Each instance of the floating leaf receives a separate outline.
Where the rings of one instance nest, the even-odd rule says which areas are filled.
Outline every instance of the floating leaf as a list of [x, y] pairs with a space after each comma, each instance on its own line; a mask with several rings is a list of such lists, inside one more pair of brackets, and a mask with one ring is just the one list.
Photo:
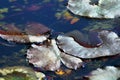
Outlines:
[[67, 8], [73, 13], [77, 15], [90, 17], [93, 18], [114, 18], [120, 16], [120, 6], [119, 3], [120, 5], [120, 0], [99, 0], [97, 5], [95, 4], [91, 5], [90, 2], [91, 4], [91, 0], [69, 0], [68, 3], [68, 4]]
[[21, 66], [14, 66], [12, 67], [1, 68], [0, 71], [0, 80], [43, 80], [41, 79], [45, 77], [45, 75], [43, 73], [34, 71], [33, 69], [27, 67]]
[[99, 37], [102, 42], [100, 46], [98, 43], [99, 46], [98, 47], [90, 48], [85, 47], [77, 43], [72, 37], [66, 36], [62, 36], [60, 35], [57, 37], [58, 43], [59, 48], [63, 50], [65, 53], [75, 56], [82, 58], [93, 58], [107, 56], [115, 55], [120, 53], [120, 48], [119, 50], [120, 44], [120, 39], [116, 33], [115, 32], [103, 30], [104, 31], [100, 31], [99, 33]]
[[0, 30], [0, 37], [8, 41], [11, 41], [19, 43], [29, 43], [38, 42], [39, 43], [45, 41], [48, 37], [50, 35], [38, 35], [40, 36], [30, 35], [23, 34], [21, 33], [22, 34], [16, 33], [7, 32]]
[[118, 80], [116, 79], [120, 78], [120, 70], [117, 68], [113, 66], [108, 66], [104, 69], [99, 68], [96, 70], [92, 71], [90, 75], [88, 76], [89, 80]]
[[82, 60], [76, 57], [63, 53], [61, 53], [61, 60], [64, 65], [69, 68], [77, 70], [75, 69], [77, 69], [82, 66]]
[[[41, 24], [36, 23], [36, 24], [30, 24], [29, 28], [27, 27], [29, 29], [26, 29], [26, 33], [24, 33], [16, 27], [15, 26], [14, 24], [3, 25], [5, 26], [5, 29], [4, 30], [0, 30], [0, 37], [8, 41], [11, 41], [19, 43], [29, 43], [36, 42], [37, 43], [45, 41], [49, 36], [50, 34], [50, 29], [49, 29]], [[37, 31], [35, 34], [35, 29]], [[33, 28], [34, 27], [35, 27], [37, 28]], [[31, 25], [31, 29], [30, 27]], [[39, 34], [38, 32], [39, 30]], [[37, 24], [37, 27], [36, 26]]]
[[47, 70], [54, 71], [59, 69], [62, 61], [63, 63], [66, 67], [73, 69], [76, 69], [80, 67], [82, 64], [82, 60], [73, 56], [71, 56], [67, 54], [63, 53], [59, 50], [57, 44], [56, 46], [56, 42], [53, 38], [53, 41], [52, 39], [50, 45], [46, 46], [48, 45], [41, 45], [39, 46], [34, 44], [33, 43], [32, 48], [30, 48], [27, 52], [27, 57], [29, 61], [29, 63], [31, 63], [36, 67], [37, 67]]
[[[60, 56], [60, 52], [55, 50], [56, 45], [54, 48], [53, 45], [49, 46], [43, 45], [42, 46], [32, 45], [32, 48], [30, 49], [28, 49], [27, 54], [27, 58], [28, 58], [30, 63], [31, 63], [36, 67], [42, 68], [46, 70], [50, 70], [53, 71], [59, 69], [60, 65], [60, 61], [59, 56]], [[56, 40], [52, 40], [52, 44], [56, 44], [54, 43], [55, 41]]]

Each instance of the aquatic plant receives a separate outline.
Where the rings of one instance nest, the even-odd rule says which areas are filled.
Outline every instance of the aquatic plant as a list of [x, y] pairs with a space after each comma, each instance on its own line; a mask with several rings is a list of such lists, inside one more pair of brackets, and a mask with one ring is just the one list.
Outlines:
[[91, 18], [112, 18], [119, 17], [120, 15], [120, 7], [119, 3], [120, 5], [120, 0], [99, 0], [98, 3], [99, 4], [90, 4], [91, 2], [91, 0], [69, 0], [68, 3], [68, 4], [67, 8], [73, 13], [77, 15], [90, 17]]
[[8, 12], [8, 8], [0, 8], [0, 20], [3, 19], [4, 19], [5, 15], [2, 13], [7, 13]]
[[112, 24], [109, 24], [112, 22], [101, 22], [103, 23], [99, 22], [93, 22], [95, 23], [90, 23], [90, 26], [86, 26], [88, 27], [83, 28], [83, 30], [88, 31], [103, 30], [109, 30], [114, 28], [116, 26], [112, 26]]
[[[1, 54], [0, 61], [0, 65], [1, 63], [0, 67], [12, 66], [16, 65], [14, 66], [29, 66], [29, 64], [30, 63], [26, 62], [25, 52], [26, 53], [27, 48], [25, 47], [21, 47], [19, 51], [19, 48], [18, 50], [16, 49], [17, 51], [10, 52], [11, 49], [15, 48], [17, 47], [15, 45], [9, 44], [9, 47], [8, 44], [6, 45], [3, 44], [3, 46], [7, 46], [5, 47], [10, 48], [9, 50], [7, 50], [9, 53], [9, 55], [4, 55], [6, 54], [5, 51], [2, 51], [0, 54]], [[21, 48], [22, 48], [22, 49], [21, 50]]]
[[[82, 60], [73, 56], [68, 55], [63, 52], [60, 51], [56, 43], [56, 40], [54, 39], [49, 39], [50, 34], [49, 32], [50, 30], [44, 26], [40, 24], [33, 23], [29, 23], [31, 24], [28, 24], [26, 30], [25, 28], [26, 34], [23, 33], [16, 30], [16, 29], [12, 31], [8, 28], [5, 32], [5, 30], [0, 30], [0, 37], [8, 41], [12, 41], [22, 43], [30, 43], [32, 44], [30, 49], [27, 50], [27, 58], [29, 62], [30, 63], [31, 63], [36, 67], [41, 68], [45, 70], [49, 70], [51, 71], [58, 70], [60, 68], [61, 62], [65, 65], [67, 65], [65, 66], [72, 69], [76, 69], [79, 68], [82, 64]], [[40, 37], [45, 37], [45, 39], [44, 39]], [[9, 25], [9, 26], [14, 27], [14, 26]], [[35, 27], [37, 28], [34, 28]]]
[[98, 69], [91, 72], [90, 75], [86, 76], [90, 79], [88, 80], [118, 80], [119, 77], [120, 79], [120, 69], [116, 67], [112, 66], [106, 66], [105, 69], [98, 68]]
[[59, 36], [57, 37], [58, 43], [58, 44], [62, 44], [60, 45], [58, 45], [60, 49], [61, 49], [66, 53], [71, 55], [76, 56], [80, 58], [94, 58], [98, 57], [107, 56], [115, 55], [120, 53], [120, 49], [117, 47], [120, 47], [120, 39], [116, 33], [111, 31], [103, 30], [99, 32], [99, 36], [98, 36], [102, 43], [97, 44], [96, 47], [92, 48], [89, 47], [89, 48], [83, 46], [76, 42], [72, 37], [66, 36]]
[[79, 18], [77, 16], [73, 16], [71, 13], [66, 10], [61, 11], [63, 12], [57, 12], [55, 15], [56, 18], [58, 19], [62, 19], [62, 18], [68, 21], [70, 21], [70, 24], [74, 24], [79, 21]]
[[5, 16], [2, 14], [0, 14], [0, 19], [3, 19]]
[[59, 50], [57, 44], [56, 46], [56, 41], [53, 39], [49, 41], [52, 42], [48, 45], [44, 44], [45, 45], [37, 45], [33, 44], [32, 47], [33, 48], [28, 49], [27, 53], [27, 57], [29, 61], [29, 63], [31, 63], [36, 67], [41, 68], [45, 70], [47, 70], [54, 71], [59, 69], [61, 64], [61, 62], [67, 67], [72, 69], [76, 69], [80, 67], [82, 64], [82, 60], [73, 56], [68, 55], [64, 53]]
[[33, 70], [30, 68], [22, 66], [13, 66], [15, 67], [10, 67], [2, 68], [0, 69], [0, 73], [1, 77], [0, 75], [0, 80], [40, 80], [46, 76], [42, 73], [41, 72], [37, 72]]
[[3, 13], [7, 13], [8, 12], [8, 8], [0, 8], [0, 14]]
[[[0, 30], [0, 34], [1, 32], [0, 37], [7, 40], [8, 41], [13, 41], [19, 43], [23, 43], [38, 42], [42, 42], [46, 40], [49, 36], [49, 34], [46, 34], [50, 32], [50, 28], [49, 30], [46, 26], [36, 23], [31, 23], [27, 25], [27, 29], [25, 29], [26, 33], [23, 33], [17, 30], [16, 30], [14, 25], [5, 25], [3, 26], [6, 26], [7, 28], [6, 32], [5, 30]], [[36, 35], [32, 35], [35, 33], [36, 33]], [[36, 28], [32, 27], [35, 26], [36, 26]], [[7, 26], [9, 26], [8, 28]], [[30, 25], [30, 29], [29, 27]], [[39, 29], [39, 33], [38, 31]]]
[[[115, 55], [120, 53], [120, 51], [118, 47], [120, 47], [120, 39], [116, 33], [111, 31], [103, 30], [97, 33], [100, 35], [98, 36], [101, 41], [101, 43], [99, 43], [94, 46], [84, 46], [84, 44], [80, 44], [79, 41], [80, 40], [76, 41], [74, 34], [71, 38], [69, 35], [58, 35], [57, 38], [53, 38], [49, 37], [50, 35], [50, 30], [44, 26], [40, 24], [34, 23], [31, 24], [28, 24], [26, 31], [27, 34], [22, 33], [22, 32], [17, 33], [16, 28], [14, 33], [8, 29], [7, 30], [9, 31], [0, 30], [0, 37], [8, 41], [12, 41], [22, 43], [31, 43], [31, 49], [30, 47], [27, 51], [27, 56], [28, 62], [34, 65], [34, 67], [36, 67], [40, 68], [44, 70], [55, 71], [55, 70], [59, 70], [60, 66], [61, 66], [61, 62], [67, 67], [71, 69], [75, 69], [75, 70], [83, 65], [82, 63], [83, 63], [81, 59], [79, 58], [94, 58], [106, 56], [110, 56]], [[45, 39], [41, 38], [41, 36], [45, 37]], [[35, 28], [33, 27], [37, 27], [37, 29]], [[38, 28], [39, 30], [37, 30]], [[40, 32], [38, 31], [40, 30]], [[46, 32], [47, 30], [47, 34]]]
[[99, 44], [101, 42], [98, 37], [98, 33], [94, 31], [90, 31], [86, 33], [83, 34], [83, 33], [78, 30], [75, 30], [65, 33], [65, 36], [73, 37], [76, 42], [85, 47], [86, 47], [90, 48], [100, 46], [96, 44]]

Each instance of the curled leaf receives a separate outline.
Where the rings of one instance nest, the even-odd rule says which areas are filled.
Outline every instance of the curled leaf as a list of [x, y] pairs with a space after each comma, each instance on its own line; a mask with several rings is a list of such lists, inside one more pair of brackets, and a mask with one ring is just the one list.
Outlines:
[[29, 42], [29, 37], [26, 35], [19, 33], [8, 32], [0, 30], [0, 37], [8, 41], [18, 42], [22, 43], [26, 43]]
[[92, 32], [92, 31], [86, 34], [84, 34], [78, 30], [74, 30], [72, 31], [71, 31], [65, 34], [67, 36], [73, 37], [76, 42], [85, 47], [91, 48], [94, 47], [98, 47], [99, 45], [97, 44], [101, 43], [97, 35], [98, 35], [97, 32]]
[[64, 65], [69, 68], [77, 70], [75, 69], [77, 69], [82, 66], [82, 60], [81, 59], [67, 54], [63, 53], [61, 53], [61, 60]]
[[0, 30], [0, 37], [8, 41], [11, 41], [19, 43], [27, 43], [38, 42], [42, 42], [46, 40], [49, 36], [50, 35], [41, 35], [37, 36], [33, 35], [28, 35], [20, 33], [8, 32]]
[[57, 44], [56, 46], [56, 42], [53, 38], [53, 41], [52, 39], [50, 45], [48, 45], [48, 46], [44, 44], [39, 46], [40, 45], [36, 45], [34, 44], [33, 43], [32, 48], [30, 48], [27, 52], [27, 58], [29, 62], [30, 63], [31, 63], [36, 67], [37, 67], [47, 70], [54, 71], [59, 69], [61, 64], [61, 62], [67, 67], [72, 69], [76, 69], [80, 67], [82, 62], [82, 60], [73, 56], [71, 56], [67, 54], [63, 53], [59, 50]]
[[[30, 63], [32, 63], [35, 67], [44, 68], [42, 69], [53, 71], [59, 69], [60, 65], [60, 61], [59, 56], [60, 55], [59, 51], [55, 51], [54, 49], [56, 49], [52, 46], [48, 46], [44, 45], [42, 46], [38, 46], [33, 44], [31, 50], [30, 48], [27, 52], [27, 57]], [[52, 40], [52, 43], [54, 43], [54, 40]]]
[[31, 43], [36, 42], [37, 43], [42, 42], [46, 40], [47, 40], [48, 36], [49, 38], [50, 33], [50, 29], [47, 27], [39, 23], [31, 23], [27, 24], [27, 26], [25, 30], [27, 32], [22, 31], [19, 29], [13, 24], [8, 24], [3, 26], [4, 28], [5, 29], [1, 29], [0, 32], [0, 37], [8, 41], [11, 41], [19, 43]]
[[115, 32], [103, 30], [104, 31], [100, 31], [99, 33], [99, 37], [102, 42], [102, 44], [98, 47], [92, 48], [88, 48], [81, 45], [76, 42], [72, 37], [66, 36], [62, 36], [60, 35], [57, 37], [58, 43], [59, 48], [63, 50], [65, 53], [75, 56], [82, 58], [94, 58], [98, 57], [107, 56], [115, 55], [120, 53], [120, 48], [119, 50], [120, 44], [120, 39], [116, 33]]

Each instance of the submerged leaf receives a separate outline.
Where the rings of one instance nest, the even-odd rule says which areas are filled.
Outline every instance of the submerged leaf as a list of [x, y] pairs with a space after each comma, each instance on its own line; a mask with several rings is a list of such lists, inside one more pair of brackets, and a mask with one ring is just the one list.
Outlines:
[[50, 29], [44, 25], [39, 23], [33, 22], [32, 23], [28, 23], [26, 26], [25, 32], [28, 34], [33, 35], [42, 35], [48, 33], [50, 33]]
[[89, 32], [88, 34], [84, 34], [81, 32], [77, 30], [72, 30], [74, 31], [71, 31], [65, 34], [67, 36], [73, 37], [76, 42], [85, 47], [91, 48], [92, 47], [98, 47], [99, 45], [97, 44], [101, 43], [97, 35], [98, 35], [96, 31], [96, 33], [94, 32]]

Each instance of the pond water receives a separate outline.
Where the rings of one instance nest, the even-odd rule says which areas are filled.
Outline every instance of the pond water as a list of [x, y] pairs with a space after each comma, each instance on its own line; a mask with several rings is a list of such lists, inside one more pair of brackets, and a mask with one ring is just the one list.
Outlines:
[[[77, 16], [68, 11], [66, 7], [67, 5], [68, 0], [1, 0], [0, 3], [0, 27], [1, 27], [5, 24], [14, 24], [20, 29], [24, 29], [26, 24], [29, 23], [36, 22], [42, 24], [43, 24], [51, 29], [54, 36], [54, 37], [59, 34], [66, 33], [74, 30], [78, 30], [82, 32], [83, 34], [88, 35], [91, 37], [91, 40], [94, 40], [95, 35], [94, 37], [93, 33], [91, 34], [90, 35], [91, 31], [95, 31], [104, 29], [109, 30], [115, 31], [119, 36], [120, 34], [120, 23], [119, 25], [120, 20], [119, 18], [113, 19], [89, 19], [91, 18]], [[111, 57], [107, 57], [94, 59], [84, 60], [85, 62], [83, 67], [77, 70], [71, 70], [71, 72], [70, 74], [62, 75], [58, 75], [54, 73], [56, 72], [44, 71], [43, 71], [49, 78], [50, 76], [49, 80], [83, 80], [83, 76], [84, 76], [90, 73], [90, 71], [91, 71], [99, 67], [104, 67], [109, 65], [114, 66], [120, 66], [120, 56], [113, 56]], [[8, 42], [0, 38], [0, 66], [1, 68], [5, 67], [14, 66], [26, 66], [34, 68], [33, 66], [29, 64], [26, 60], [26, 55], [25, 55], [27, 48], [29, 48], [30, 45], [22, 44], [17, 44], [12, 42]], [[62, 66], [63, 69], [68, 69], [64, 66]]]

